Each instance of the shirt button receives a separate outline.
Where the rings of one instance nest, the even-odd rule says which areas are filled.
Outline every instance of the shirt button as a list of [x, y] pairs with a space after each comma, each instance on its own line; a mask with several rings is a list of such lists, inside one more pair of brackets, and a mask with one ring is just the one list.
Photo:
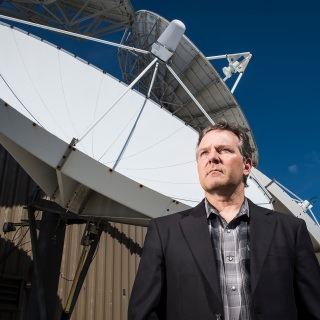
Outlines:
[[231, 289], [232, 291], [236, 291], [236, 287], [234, 286], [232, 286]]
[[230, 261], [233, 261], [233, 257], [229, 256], [231, 257], [228, 257], [229, 262]]
[[227, 229], [227, 233], [230, 233], [232, 231], [229, 229]]

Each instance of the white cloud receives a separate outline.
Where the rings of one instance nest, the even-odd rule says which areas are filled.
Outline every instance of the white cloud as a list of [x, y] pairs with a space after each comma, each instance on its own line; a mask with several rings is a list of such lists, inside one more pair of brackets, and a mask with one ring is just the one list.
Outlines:
[[295, 164], [293, 164], [289, 166], [288, 169], [290, 173], [297, 173], [298, 171], [298, 166]]

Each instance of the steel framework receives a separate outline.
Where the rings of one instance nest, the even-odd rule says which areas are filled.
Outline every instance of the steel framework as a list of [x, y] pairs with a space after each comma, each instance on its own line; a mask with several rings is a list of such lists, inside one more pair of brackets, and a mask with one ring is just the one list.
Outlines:
[[12, 1], [2, 1], [0, 7], [0, 14], [41, 24], [90, 36], [101, 37], [123, 30], [132, 23], [134, 16], [134, 10], [129, 0], [42, 0], [14, 0]]

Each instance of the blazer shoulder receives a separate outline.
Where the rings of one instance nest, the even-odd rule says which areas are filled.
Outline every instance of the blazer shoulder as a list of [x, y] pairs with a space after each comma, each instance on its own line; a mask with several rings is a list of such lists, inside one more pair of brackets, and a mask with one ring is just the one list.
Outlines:
[[204, 200], [201, 201], [201, 202], [194, 207], [175, 213], [160, 217], [155, 218], [154, 217], [153, 222], [157, 224], [169, 224], [178, 222], [190, 215], [201, 215], [205, 214], [205, 209]]
[[250, 214], [266, 215], [272, 219], [274, 219], [280, 222], [291, 224], [299, 224], [299, 223], [304, 220], [300, 218], [289, 214], [278, 211], [275, 210], [262, 207], [255, 204], [249, 199], [248, 198]]

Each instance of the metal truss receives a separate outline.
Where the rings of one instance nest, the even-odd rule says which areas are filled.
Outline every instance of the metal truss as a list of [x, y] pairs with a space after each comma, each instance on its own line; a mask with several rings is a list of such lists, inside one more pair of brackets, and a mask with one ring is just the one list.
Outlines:
[[41, 24], [90, 36], [101, 37], [123, 30], [132, 23], [135, 12], [129, 0], [119, 1], [121, 0], [41, 0], [15, 0], [11, 1], [2, 1], [0, 7], [0, 14]]

